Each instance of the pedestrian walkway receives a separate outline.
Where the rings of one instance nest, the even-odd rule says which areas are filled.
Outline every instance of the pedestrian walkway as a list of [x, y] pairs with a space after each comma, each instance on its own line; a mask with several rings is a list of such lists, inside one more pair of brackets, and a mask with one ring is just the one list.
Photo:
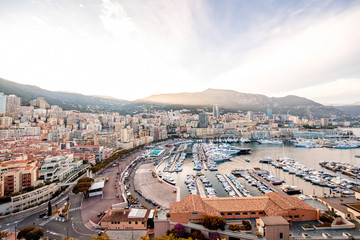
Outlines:
[[54, 219], [54, 217], [51, 217], [47, 219], [38, 225], [43, 226], [45, 225]]
[[204, 190], [201, 180], [198, 178], [196, 178], [196, 182], [199, 194], [202, 198], [206, 198], [205, 190]]

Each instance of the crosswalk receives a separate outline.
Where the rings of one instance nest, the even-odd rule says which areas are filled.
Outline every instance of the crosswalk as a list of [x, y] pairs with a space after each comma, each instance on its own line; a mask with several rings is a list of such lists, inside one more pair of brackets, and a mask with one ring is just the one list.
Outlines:
[[81, 207], [76, 207], [78, 208], [73, 208], [68, 211], [70, 212], [75, 211], [81, 209]]
[[54, 221], [65, 222], [68, 220], [62, 217], [54, 216], [52, 217], [51, 217], [47, 219], [39, 224], [40, 226], [44, 226], [45, 225], [51, 221]]
[[51, 217], [47, 219], [39, 224], [40, 226], [44, 226], [45, 225], [51, 221], [52, 221], [54, 217]]

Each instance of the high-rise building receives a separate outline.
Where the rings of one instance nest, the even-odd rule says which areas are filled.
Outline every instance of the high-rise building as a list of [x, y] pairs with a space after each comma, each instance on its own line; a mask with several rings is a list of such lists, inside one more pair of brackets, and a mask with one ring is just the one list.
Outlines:
[[219, 116], [219, 109], [218, 105], [213, 105], [213, 117], [215, 118], [219, 118], [220, 114]]
[[21, 98], [16, 96], [16, 95], [11, 94], [13, 95], [10, 95], [6, 96], [6, 116], [12, 117], [13, 119], [17, 119], [17, 116], [19, 112], [21, 103]]
[[271, 120], [273, 116], [272, 115], [272, 109], [268, 108], [267, 111], [267, 115], [269, 120]]
[[209, 124], [208, 114], [206, 113], [200, 113], [199, 116], [199, 127], [202, 128], [207, 128]]
[[44, 98], [40, 97], [36, 99], [35, 99], [31, 101], [30, 100], [30, 105], [36, 107], [40, 108], [41, 109], [49, 109], [50, 107], [50, 105], [46, 102]]
[[6, 112], [6, 95], [2, 92], [0, 92], [0, 115], [4, 115]]

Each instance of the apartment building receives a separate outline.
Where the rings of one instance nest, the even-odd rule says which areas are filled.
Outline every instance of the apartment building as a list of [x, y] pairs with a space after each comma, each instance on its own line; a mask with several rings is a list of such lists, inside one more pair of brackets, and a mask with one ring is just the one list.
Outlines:
[[34, 186], [37, 179], [38, 173], [38, 167], [36, 166], [25, 166], [21, 167], [17, 167], [13, 168], [2, 174], [2, 179], [3, 179], [2, 183], [3, 185], [2, 189], [4, 194], [9, 194], [15, 192], [19, 192], [24, 188], [30, 186]]
[[105, 158], [103, 150], [104, 150], [104, 147], [99, 145], [76, 145], [78, 146], [74, 146], [70, 148], [71, 153], [94, 153], [95, 155], [96, 162], [98, 162], [104, 160]]

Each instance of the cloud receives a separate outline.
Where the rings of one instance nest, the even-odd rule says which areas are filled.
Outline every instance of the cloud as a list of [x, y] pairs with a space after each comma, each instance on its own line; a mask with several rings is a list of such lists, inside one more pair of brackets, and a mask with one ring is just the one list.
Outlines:
[[246, 54], [242, 61], [238, 62], [237, 67], [218, 76], [213, 83], [213, 87], [228, 88], [241, 90], [247, 92], [260, 92], [275, 95], [287, 91], [291, 91], [303, 87], [307, 87], [336, 80], [345, 76], [351, 76], [358, 73], [358, 67], [360, 63], [360, 33], [357, 29], [358, 27], [355, 23], [360, 22], [360, 7], [355, 8], [344, 12], [323, 16], [321, 18], [309, 20], [307, 17], [308, 23], [301, 27], [293, 28], [292, 24], [286, 24], [274, 29], [275, 36], [264, 43], [260, 46]]
[[329, 105], [342, 105], [353, 104], [360, 101], [360, 94], [359, 96], [360, 88], [360, 78], [354, 78], [350, 79], [341, 79], [309, 87], [296, 90], [288, 94], [298, 95], [310, 98], [321, 103]]

